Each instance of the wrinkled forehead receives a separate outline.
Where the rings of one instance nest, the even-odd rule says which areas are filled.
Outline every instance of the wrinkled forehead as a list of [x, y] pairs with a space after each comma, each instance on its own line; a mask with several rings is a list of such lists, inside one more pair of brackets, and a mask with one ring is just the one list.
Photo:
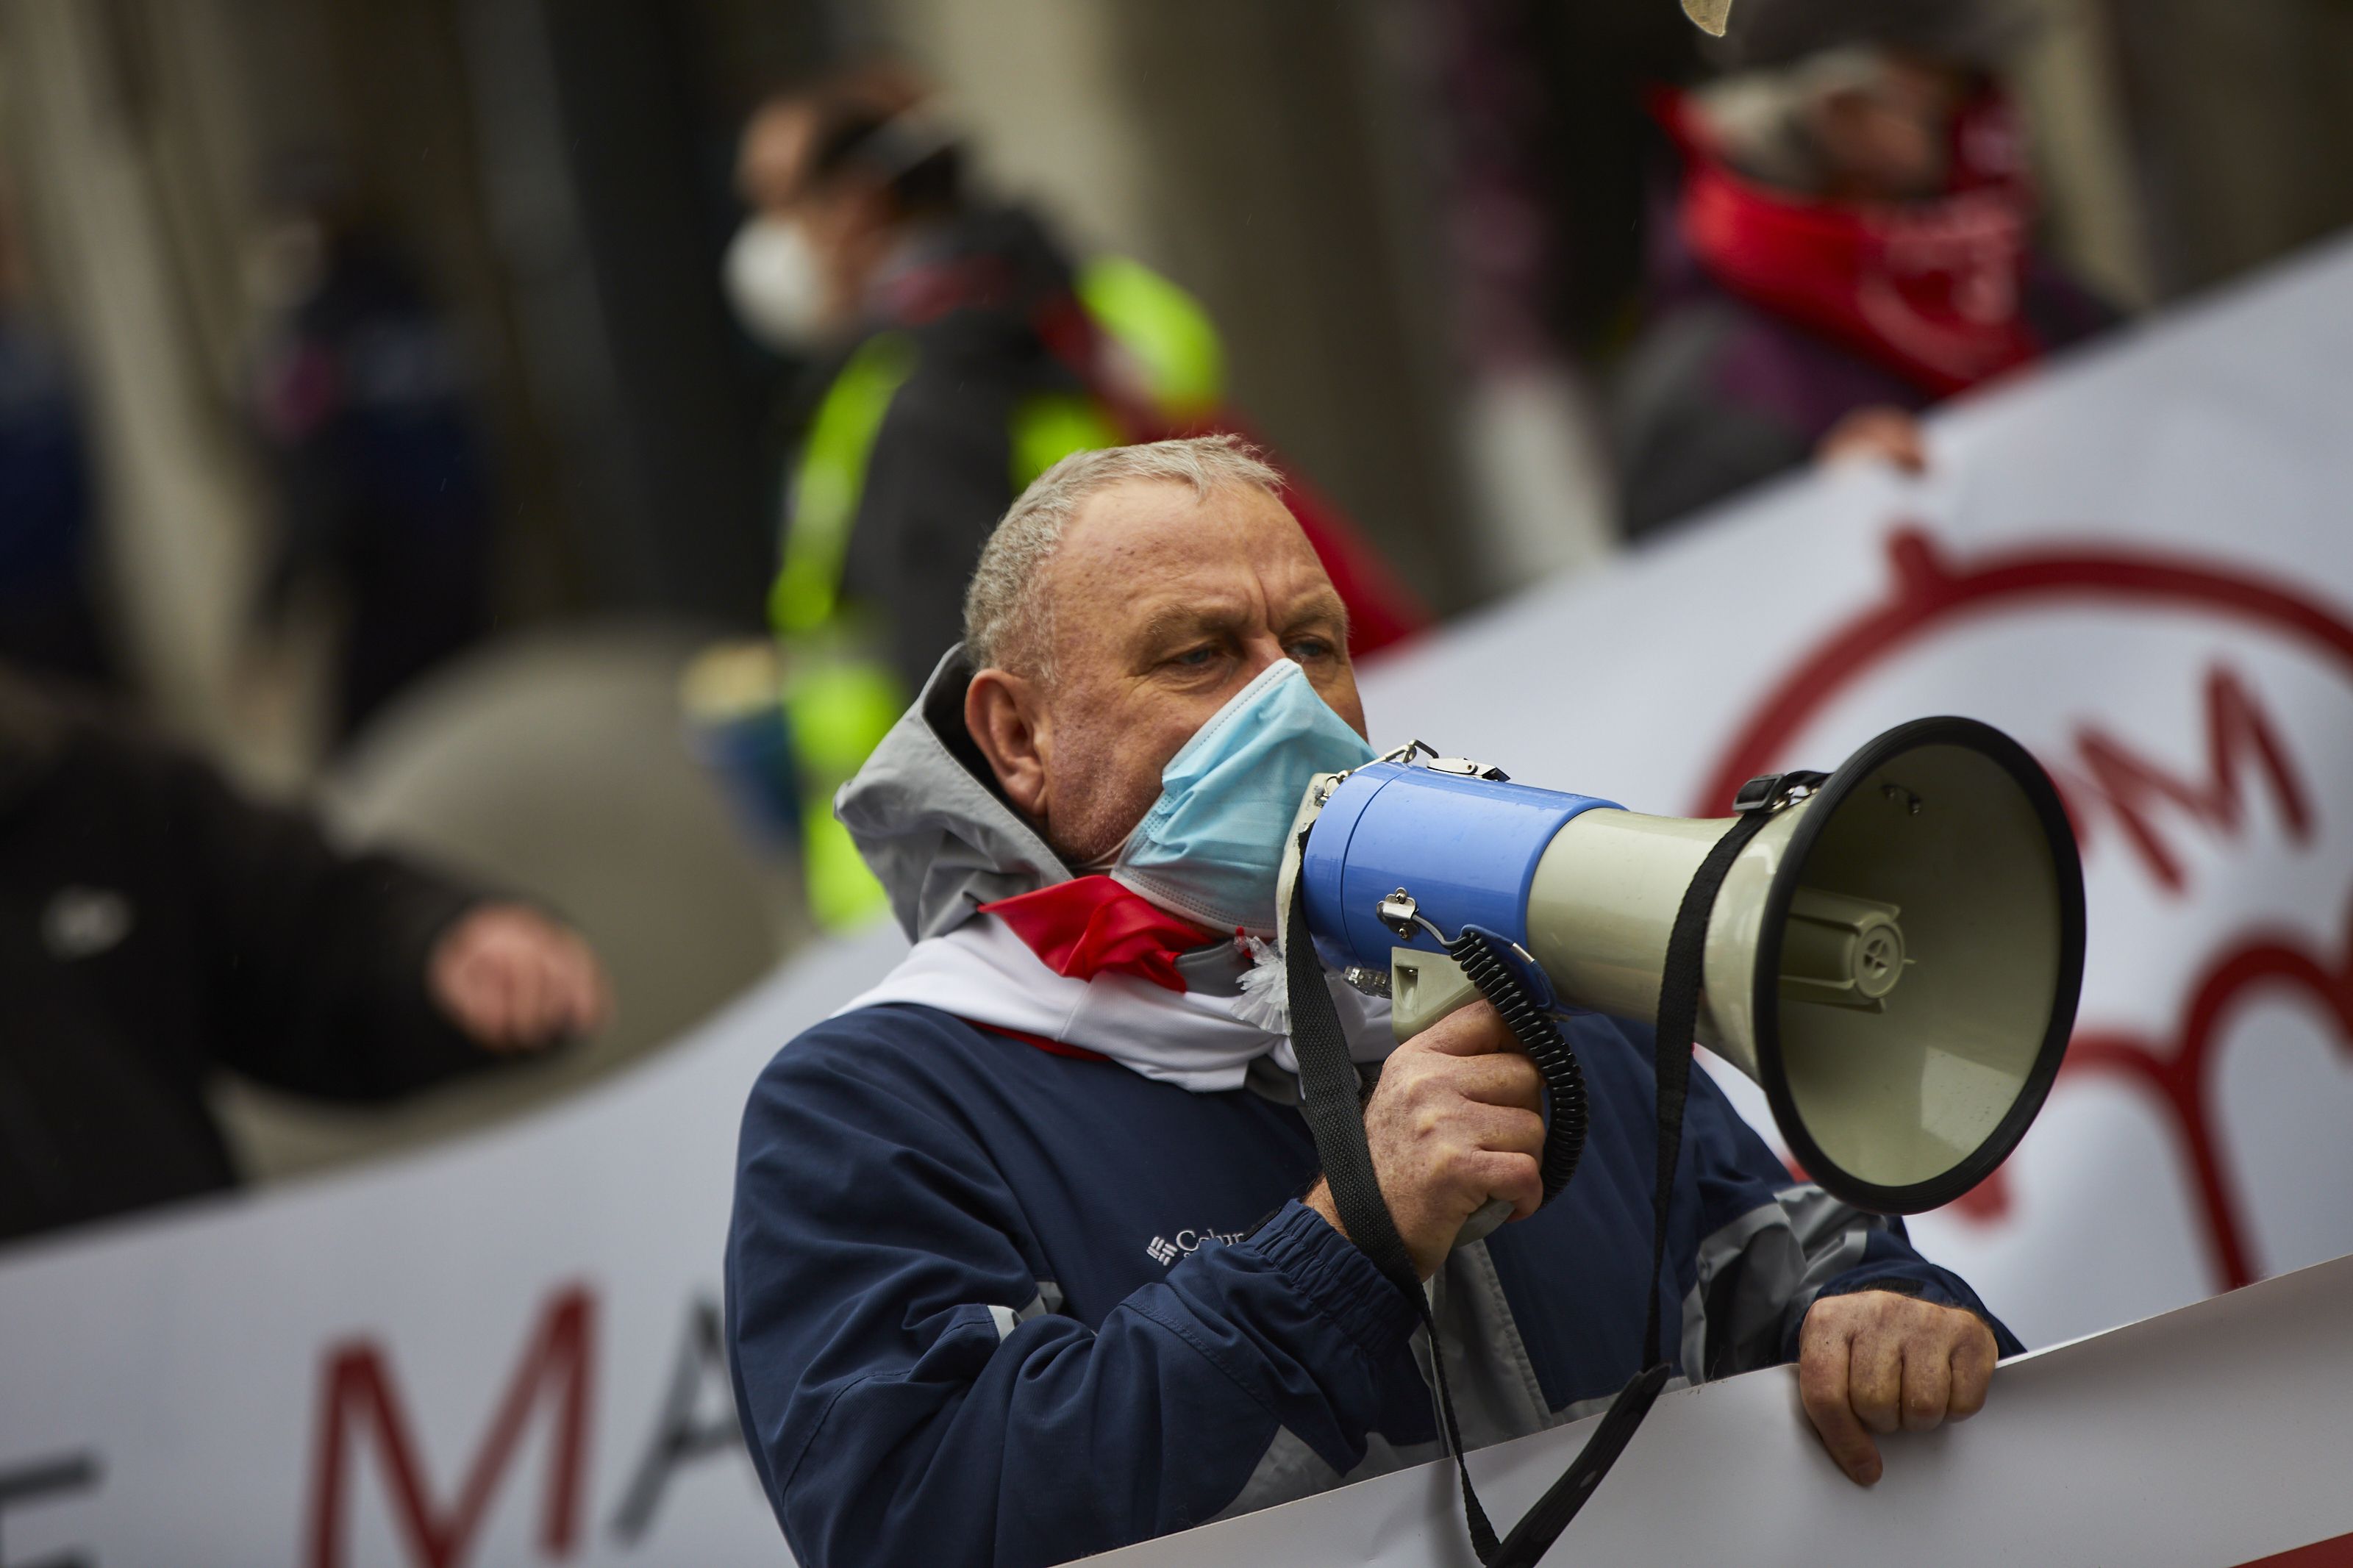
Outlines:
[[1049, 563], [1045, 588], [1061, 643], [1070, 632], [1128, 642], [1190, 605], [1229, 616], [1238, 610], [1261, 612], [1278, 618], [1294, 613], [1308, 600], [1338, 600], [1313, 548], [1281, 499], [1247, 483], [1219, 483], [1200, 495], [1183, 480], [1130, 480], [1109, 487], [1082, 501]]

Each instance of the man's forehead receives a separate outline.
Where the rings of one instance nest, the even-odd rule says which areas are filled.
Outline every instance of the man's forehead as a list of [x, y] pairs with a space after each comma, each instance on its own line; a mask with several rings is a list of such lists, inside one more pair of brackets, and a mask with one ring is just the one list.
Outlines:
[[1085, 499], [1071, 520], [1056, 552], [1056, 561], [1083, 571], [1114, 570], [1193, 573], [1290, 564], [1315, 568], [1315, 556], [1289, 511], [1277, 498], [1253, 486], [1225, 482], [1202, 494], [1182, 480], [1124, 480]]
[[1220, 485], [1201, 497], [1182, 481], [1129, 481], [1092, 496], [1074, 517], [1049, 566], [1059, 641], [1107, 637], [1122, 644], [1180, 636], [1205, 624], [1250, 620], [1262, 611], [1280, 621], [1324, 611], [1345, 615], [1313, 549], [1280, 500], [1250, 485]]

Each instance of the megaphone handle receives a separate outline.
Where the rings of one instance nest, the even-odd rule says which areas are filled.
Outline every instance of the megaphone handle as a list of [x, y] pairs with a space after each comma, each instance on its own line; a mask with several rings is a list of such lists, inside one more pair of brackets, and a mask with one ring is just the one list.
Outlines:
[[1497, 1198], [1490, 1200], [1463, 1222], [1454, 1244], [1457, 1248], [1484, 1239], [1510, 1217], [1514, 1206], [1510, 1200]]

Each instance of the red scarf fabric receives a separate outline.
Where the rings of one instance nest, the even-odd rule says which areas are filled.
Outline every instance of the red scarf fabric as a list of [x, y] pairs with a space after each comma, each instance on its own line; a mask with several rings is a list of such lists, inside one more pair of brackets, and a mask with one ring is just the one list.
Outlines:
[[1085, 981], [1105, 972], [1132, 974], [1179, 994], [1188, 989], [1174, 961], [1182, 953], [1216, 941], [1216, 935], [1166, 911], [1106, 875], [1082, 877], [979, 906], [980, 912], [996, 915], [1058, 975]]
[[1951, 189], [1940, 198], [1906, 203], [1853, 204], [1800, 195], [1762, 185], [1729, 167], [1686, 101], [1670, 98], [1661, 110], [1688, 157], [1678, 216], [1683, 237], [1710, 275], [1727, 290], [1873, 359], [1936, 396], [1949, 395], [2038, 357], [2042, 350], [2020, 308], [2034, 204], [2006, 104], [1989, 94], [1957, 116]]

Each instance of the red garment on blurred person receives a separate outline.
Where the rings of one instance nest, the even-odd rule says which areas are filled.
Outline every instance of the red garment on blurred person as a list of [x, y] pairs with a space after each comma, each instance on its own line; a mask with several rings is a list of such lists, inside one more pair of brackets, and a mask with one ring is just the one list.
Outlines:
[[1664, 100], [1662, 115], [1689, 159], [1678, 216], [1682, 236], [1708, 273], [1727, 290], [1859, 352], [1936, 396], [1949, 395], [2040, 356], [2042, 348], [2021, 307], [2035, 204], [2007, 104], [1989, 94], [1957, 117], [1949, 193], [1933, 200], [1869, 205], [1830, 200], [1774, 189], [1734, 170], [1712, 144], [1706, 129], [1678, 97]]

